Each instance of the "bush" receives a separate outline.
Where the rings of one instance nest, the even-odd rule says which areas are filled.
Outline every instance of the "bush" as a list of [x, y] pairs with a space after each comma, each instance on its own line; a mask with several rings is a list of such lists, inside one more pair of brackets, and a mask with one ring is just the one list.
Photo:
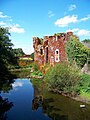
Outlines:
[[88, 94], [89, 94], [90, 97], [90, 75], [86, 74], [82, 74], [81, 78], [82, 78], [80, 82], [79, 83], [80, 94], [82, 95], [85, 94], [83, 95]]
[[48, 88], [51, 89], [56, 89], [60, 91], [62, 91], [66, 93], [69, 93], [76, 94], [78, 91], [79, 93], [78, 88], [78, 83], [80, 79], [79, 69], [78, 71], [78, 69], [74, 68], [67, 63], [63, 62], [63, 63], [55, 65], [55, 66], [48, 70], [46, 74], [45, 79], [46, 80], [48, 84]]
[[39, 67], [38, 64], [34, 63], [33, 66], [34, 71], [38, 71]]

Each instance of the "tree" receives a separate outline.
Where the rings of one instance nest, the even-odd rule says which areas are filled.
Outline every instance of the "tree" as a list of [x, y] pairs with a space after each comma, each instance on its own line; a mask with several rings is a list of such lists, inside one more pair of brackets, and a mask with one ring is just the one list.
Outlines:
[[15, 48], [17, 49], [13, 49], [13, 51], [16, 57], [19, 57], [25, 55], [25, 54], [22, 49], [23, 48]]
[[74, 62], [76, 62], [77, 66], [82, 67], [83, 67], [86, 62], [87, 62], [87, 58], [89, 58], [90, 56], [90, 49], [86, 46], [82, 44], [76, 36], [72, 36], [70, 40], [67, 42], [66, 46], [66, 50], [69, 62], [72, 64]]
[[2, 78], [8, 79], [8, 78], [10, 74], [9, 70], [8, 72], [8, 67], [14, 66], [17, 65], [17, 61], [12, 50], [13, 44], [12, 44], [10, 39], [9, 38], [10, 34], [8, 28], [4, 28], [0, 27], [0, 79], [4, 79]]
[[90, 39], [84, 39], [82, 42], [90, 43]]
[[30, 56], [34, 61], [34, 53], [31, 53]]

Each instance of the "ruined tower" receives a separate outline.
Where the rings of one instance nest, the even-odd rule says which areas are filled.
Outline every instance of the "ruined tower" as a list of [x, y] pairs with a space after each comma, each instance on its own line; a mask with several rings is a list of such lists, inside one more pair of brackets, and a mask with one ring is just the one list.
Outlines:
[[54, 64], [59, 63], [63, 61], [66, 61], [67, 59], [65, 48], [65, 45], [66, 43], [70, 38], [73, 34], [72, 32], [69, 32], [65, 33], [61, 33], [55, 34], [52, 36], [44, 36], [44, 38], [42, 39], [37, 37], [33, 37], [33, 41], [34, 53], [34, 60], [37, 64], [42, 65], [46, 65], [44, 64], [49, 63], [51, 65], [56, 65]]

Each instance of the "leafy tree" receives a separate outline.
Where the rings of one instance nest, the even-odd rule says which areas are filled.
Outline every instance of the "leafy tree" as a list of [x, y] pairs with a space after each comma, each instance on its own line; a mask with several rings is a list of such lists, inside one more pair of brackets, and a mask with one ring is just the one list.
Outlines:
[[8, 28], [4, 28], [0, 27], [0, 79], [4, 78], [7, 79], [8, 78], [10, 73], [8, 71], [8, 67], [14, 66], [13, 67], [16, 65], [17, 65], [17, 61], [12, 51], [13, 44], [12, 44], [10, 39], [9, 38], [10, 34], [8, 30]]
[[84, 39], [82, 42], [90, 43], [90, 39]]
[[25, 55], [25, 54], [22, 49], [23, 48], [15, 48], [17, 49], [13, 49], [13, 51], [16, 57], [22, 56]]
[[76, 36], [72, 36], [70, 40], [67, 42], [66, 46], [66, 50], [68, 58], [68, 59], [72, 65], [73, 62], [77, 62], [76, 63], [79, 67], [83, 67], [83, 65], [87, 62], [87, 58], [90, 58], [90, 49], [81, 43], [77, 37]]
[[34, 53], [31, 53], [30, 57], [34, 60]]

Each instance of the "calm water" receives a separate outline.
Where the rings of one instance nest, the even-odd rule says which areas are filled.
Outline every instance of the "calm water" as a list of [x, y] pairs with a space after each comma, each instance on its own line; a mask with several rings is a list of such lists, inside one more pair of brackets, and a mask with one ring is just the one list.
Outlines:
[[38, 84], [38, 86], [36, 81], [33, 85], [32, 82], [28, 79], [15, 79], [14, 81], [10, 82], [9, 81], [1, 86], [0, 89], [2, 91], [0, 94], [0, 120], [90, 120], [90, 105], [87, 105], [87, 103], [85, 108], [80, 108], [80, 104], [84, 104], [83, 103], [75, 101], [63, 96], [49, 92], [44, 88], [44, 84]]

